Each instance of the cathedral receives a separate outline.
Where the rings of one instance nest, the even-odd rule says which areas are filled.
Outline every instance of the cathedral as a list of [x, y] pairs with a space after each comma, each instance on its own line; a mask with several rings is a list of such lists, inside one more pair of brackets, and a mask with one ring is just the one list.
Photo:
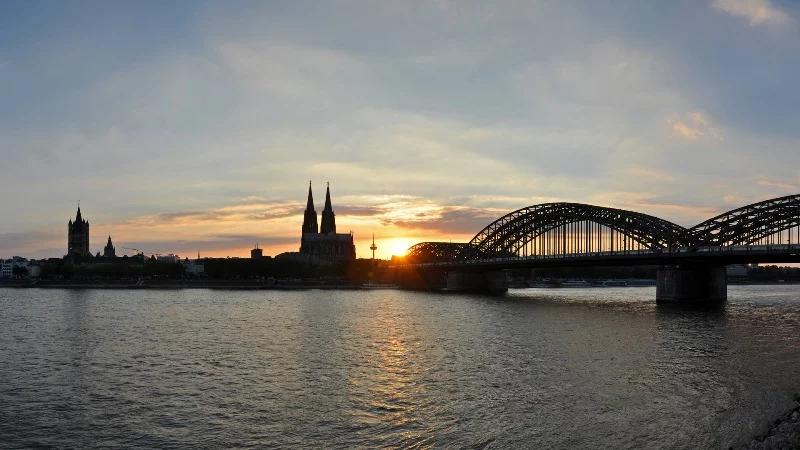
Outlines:
[[74, 223], [71, 219], [68, 223], [68, 255], [77, 256], [90, 256], [89, 245], [89, 222], [84, 220], [83, 219], [79, 205]]
[[352, 260], [356, 259], [353, 237], [352, 233], [336, 233], [335, 215], [332, 209], [329, 184], [327, 188], [325, 204], [322, 214], [321, 227], [318, 227], [317, 216], [314, 206], [311, 183], [309, 183], [308, 199], [303, 221], [300, 253], [310, 255], [323, 260], [333, 262], [344, 260]]

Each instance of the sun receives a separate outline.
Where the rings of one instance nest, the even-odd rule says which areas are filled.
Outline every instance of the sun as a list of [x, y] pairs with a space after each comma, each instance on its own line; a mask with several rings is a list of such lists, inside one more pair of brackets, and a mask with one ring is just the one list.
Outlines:
[[391, 257], [392, 255], [401, 256], [405, 254], [409, 247], [413, 246], [415, 244], [419, 241], [412, 238], [392, 238], [386, 240], [382, 243], [383, 249], [381, 249], [379, 244], [379, 251], [383, 250], [388, 257]]

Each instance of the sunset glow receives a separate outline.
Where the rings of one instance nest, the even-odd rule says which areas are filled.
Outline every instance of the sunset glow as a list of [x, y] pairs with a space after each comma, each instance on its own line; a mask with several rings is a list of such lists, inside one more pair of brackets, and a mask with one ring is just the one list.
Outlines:
[[411, 238], [393, 238], [385, 241], [385, 245], [387, 246], [387, 253], [391, 256], [404, 256], [408, 248], [421, 241]]
[[[546, 202], [569, 201], [634, 210], [690, 226], [731, 208], [800, 191], [797, 72], [799, 48], [795, 11], [775, 1], [759, 0], [757, 9], [737, 0], [685, 3], [641, 35], [643, 28], [624, 17], [651, 16], [647, 3], [615, 4], [510, 3], [498, 8], [479, 2], [355, 2], [346, 7], [321, 1], [312, 13], [298, 2], [200, 6], [194, 2], [104, 4], [79, 13], [70, 2], [39, 7], [11, 1], [0, 15], [0, 33], [9, 44], [0, 57], [0, 130], [5, 148], [0, 169], [7, 186], [26, 187], [0, 201], [5, 216], [0, 226], [0, 256], [59, 257], [66, 253], [66, 224], [80, 202], [92, 228], [90, 250], [99, 252], [110, 234], [116, 244], [149, 252], [247, 257], [257, 241], [268, 256], [299, 249], [308, 180], [314, 183], [317, 213], [323, 211], [325, 183], [330, 182], [339, 233], [353, 232], [358, 257], [371, 257], [371, 236], [380, 237], [376, 258], [402, 253], [418, 239], [465, 242], [493, 220], [515, 209]], [[174, 17], [170, 23], [135, 18]], [[416, 25], [425, 17], [424, 34]]]
[[800, 0], [237, 0], [0, 0], [0, 282], [0, 447], [272, 448], [800, 448], [797, 388], [800, 384], [800, 111]]

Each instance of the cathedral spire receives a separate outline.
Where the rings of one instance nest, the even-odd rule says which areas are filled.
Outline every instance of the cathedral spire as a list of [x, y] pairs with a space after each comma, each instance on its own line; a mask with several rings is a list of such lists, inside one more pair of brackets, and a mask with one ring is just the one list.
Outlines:
[[325, 202], [324, 211], [332, 211], [329, 182], [327, 184], [326, 194], [326, 198]]
[[328, 184], [326, 194], [326, 198], [325, 205], [324, 209], [322, 213], [322, 220], [320, 232], [324, 234], [331, 233], [336, 233], [335, 214], [333, 211], [331, 204], [329, 182]]
[[315, 233], [315, 234], [319, 232], [317, 219], [316, 212], [314, 208], [313, 197], [311, 182], [309, 182], [309, 186], [308, 195], [307, 205], [304, 214], [304, 219], [302, 229], [302, 233]]
[[310, 210], [314, 211], [313, 196], [311, 182], [310, 180], [309, 182], [308, 197], [307, 202], [306, 211]]

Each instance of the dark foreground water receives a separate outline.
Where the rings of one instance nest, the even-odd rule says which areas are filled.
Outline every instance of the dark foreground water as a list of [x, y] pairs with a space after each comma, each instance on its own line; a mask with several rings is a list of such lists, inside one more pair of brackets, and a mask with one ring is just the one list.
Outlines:
[[357, 447], [585, 448], [722, 448], [747, 442], [792, 405], [791, 393], [800, 391], [800, 286], [730, 287], [728, 304], [710, 311], [654, 305], [654, 288], [519, 290], [502, 297], [442, 295], [398, 291], [336, 292], [218, 291], [0, 290], [0, 447], [54, 446], [201, 447], [239, 446], [352, 448]]

